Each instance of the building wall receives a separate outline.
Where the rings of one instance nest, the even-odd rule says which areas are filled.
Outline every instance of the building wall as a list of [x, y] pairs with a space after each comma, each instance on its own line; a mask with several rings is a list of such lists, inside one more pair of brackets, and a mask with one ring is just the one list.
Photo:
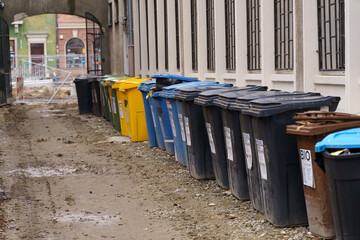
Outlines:
[[[227, 82], [239, 86], [250, 84], [267, 85], [269, 89], [273, 88], [290, 91], [312, 91], [319, 92], [324, 95], [336, 95], [342, 98], [337, 111], [360, 113], [360, 67], [360, 50], [356, 45], [360, 40], [360, 30], [356, 27], [360, 21], [360, 0], [345, 0], [345, 58], [346, 66], [345, 71], [319, 71], [318, 44], [317, 1], [311, 0], [293, 0], [294, 12], [294, 70], [275, 71], [274, 22], [274, 1], [260, 0], [261, 56], [261, 70], [255, 71], [249, 71], [247, 65], [247, 29], [246, 0], [235, 0], [236, 69], [230, 71], [226, 69], [225, 58], [225, 0], [214, 0], [215, 8], [215, 42], [216, 56], [215, 71], [208, 71], [207, 66], [206, 0], [197, 0], [198, 44], [198, 67], [196, 71], [192, 70], [191, 37], [191, 15], [190, 0], [179, 1], [180, 39], [181, 64], [180, 69], [176, 69], [175, 24], [175, 0], [149, 0], [147, 10], [144, 1], [133, 0], [133, 8], [135, 51], [135, 75], [145, 77], [160, 73], [167, 73], [178, 74], [203, 80], [215, 80], [221, 82]], [[168, 33], [169, 45], [169, 69], [165, 70], [164, 23], [164, 1], [167, 1], [167, 17], [169, 29]], [[156, 63], [154, 20], [154, 1], [157, 5], [158, 51], [158, 68], [155, 67]], [[145, 29], [147, 23], [149, 28], [149, 36]], [[149, 39], [149, 51], [147, 50], [148, 46], [147, 39]], [[148, 11], [148, 19], [146, 19], [146, 11]]]
[[[47, 56], [56, 55], [56, 30], [55, 15], [49, 14], [45, 14], [43, 15], [39, 15], [23, 19], [23, 24], [19, 25], [19, 29], [18, 33], [15, 33], [15, 26], [12, 24], [9, 25], [10, 34], [10, 38], [16, 39], [16, 43], [17, 55], [24, 56], [29, 56], [29, 44], [28, 40], [30, 35], [40, 34], [39, 35], [43, 34], [47, 35], [46, 38], [46, 45], [45, 47]], [[47, 66], [56, 67], [56, 59], [48, 59]]]

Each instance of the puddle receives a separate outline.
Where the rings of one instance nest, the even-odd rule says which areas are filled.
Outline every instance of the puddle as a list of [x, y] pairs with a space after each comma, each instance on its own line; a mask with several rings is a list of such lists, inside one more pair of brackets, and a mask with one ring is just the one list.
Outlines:
[[49, 167], [37, 167], [39, 168], [34, 167], [30, 167], [26, 169], [17, 169], [5, 172], [9, 175], [21, 175], [25, 177], [34, 178], [49, 177], [58, 176], [62, 176], [73, 175], [79, 171], [84, 169], [72, 167], [64, 167], [51, 168]]
[[108, 137], [107, 140], [103, 141], [101, 141], [93, 143], [94, 144], [109, 143], [113, 142], [120, 143], [127, 142], [131, 142], [131, 139], [129, 137], [123, 136], [111, 136], [113, 137]]
[[67, 215], [60, 215], [53, 218], [54, 221], [65, 223], [76, 223], [91, 222], [95, 222], [98, 224], [110, 224], [115, 222], [118, 223], [121, 219], [121, 217], [119, 216], [99, 215], [96, 215], [92, 213], [80, 213], [74, 214], [70, 213]]

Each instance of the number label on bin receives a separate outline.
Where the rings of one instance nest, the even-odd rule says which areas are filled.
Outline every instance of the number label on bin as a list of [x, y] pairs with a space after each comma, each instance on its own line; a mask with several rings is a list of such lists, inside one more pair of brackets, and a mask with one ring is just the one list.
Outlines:
[[151, 106], [150, 104], [151, 112], [153, 119], [154, 127], [156, 128], [157, 127], [156, 123], [155, 116], [153, 108], [152, 104]]
[[116, 101], [115, 97], [112, 97], [112, 101], [113, 111], [114, 114], [117, 114], [116, 105]]
[[224, 126], [224, 132], [225, 138], [226, 142], [225, 140], [227, 151], [227, 156], [228, 160], [232, 161], [234, 160], [233, 157], [233, 150], [231, 136], [231, 132], [232, 132], [230, 128]]
[[206, 123], [206, 128], [208, 136], [210, 146], [211, 150], [212, 153], [215, 154], [216, 154], [216, 151], [213, 137], [211, 128], [211, 124], [210, 123]]
[[246, 161], [247, 167], [249, 170], [252, 169], [252, 152], [251, 147], [250, 134], [246, 133], [242, 133], [243, 135], [243, 140], [245, 152]]
[[186, 137], [186, 141], [188, 146], [191, 146], [191, 139], [190, 130], [189, 121], [188, 117], [184, 117], [185, 127]]
[[303, 180], [303, 184], [312, 188], [315, 188], [315, 183], [313, 173], [312, 159], [311, 154], [311, 150], [304, 149], [300, 149], [300, 154], [302, 169]]
[[264, 148], [263, 140], [256, 139], [256, 143], [258, 155], [258, 160], [260, 168], [261, 178], [265, 180], [267, 180], [268, 179], [267, 174], [267, 169], [265, 157]]
[[170, 122], [174, 138], [175, 136], [176, 138], [176, 132], [174, 120], [173, 115], [173, 113], [170, 107], [169, 112], [169, 114]]
[[182, 140], [184, 143], [186, 140], [185, 131], [184, 126], [182, 114], [178, 114], [179, 121], [180, 125]]
[[119, 100], [119, 108], [120, 118], [123, 119], [124, 119], [124, 115], [122, 102], [123, 101]]

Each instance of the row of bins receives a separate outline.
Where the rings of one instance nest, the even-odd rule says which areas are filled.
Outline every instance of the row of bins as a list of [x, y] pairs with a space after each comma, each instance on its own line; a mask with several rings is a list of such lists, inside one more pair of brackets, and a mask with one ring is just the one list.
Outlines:
[[[221, 84], [173, 75], [163, 74], [153, 76], [152, 80], [117, 76], [91, 77], [90, 86], [93, 95], [92, 104], [96, 103], [98, 110], [92, 110], [96, 115], [100, 115], [112, 122], [115, 128], [136, 141], [148, 140], [150, 147], [158, 147], [174, 156], [178, 162], [187, 167], [190, 175], [197, 179], [215, 179], [218, 185], [231, 191], [234, 196], [241, 200], [250, 200], [253, 207], [264, 214], [268, 221], [279, 227], [309, 224], [310, 231], [315, 234], [324, 238], [332, 238], [336, 235], [340, 239], [351, 239], [350, 234], [344, 227], [336, 227], [343, 221], [350, 226], [355, 226], [343, 220], [339, 213], [333, 219], [334, 201], [343, 201], [338, 197], [332, 197], [331, 189], [337, 189], [329, 183], [328, 187], [324, 164], [317, 160], [323, 158], [315, 154], [315, 144], [331, 132], [360, 126], [360, 118], [355, 115], [334, 113], [340, 100], [340, 97], [326, 97], [317, 93], [293, 92], [270, 90], [263, 86], [234, 87], [230, 84]], [[332, 155], [325, 151], [323, 159], [331, 159]], [[321, 123], [314, 125], [315, 120]], [[337, 167], [327, 167], [332, 170]]]

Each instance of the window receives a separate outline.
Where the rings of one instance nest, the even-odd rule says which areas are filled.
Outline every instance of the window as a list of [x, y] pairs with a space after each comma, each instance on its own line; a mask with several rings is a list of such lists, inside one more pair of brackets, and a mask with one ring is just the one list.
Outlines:
[[214, 7], [214, 0], [207, 0], [206, 3], [206, 8], [207, 28], [207, 64], [208, 70], [215, 70], [215, 26]]
[[16, 55], [15, 40], [10, 40], [9, 45], [10, 43], [10, 55], [11, 65], [11, 69], [17, 68], [16, 67]]
[[82, 67], [82, 61], [85, 61], [85, 48], [84, 44], [82, 40], [78, 38], [71, 38], [66, 44], [66, 68], [78, 68]]
[[235, 40], [235, 0], [225, 0], [225, 20], [226, 40], [226, 68], [229, 70], [235, 70], [236, 68], [236, 61]]
[[192, 40], [191, 44], [192, 50], [192, 69], [194, 70], [198, 70], [198, 56], [197, 33], [198, 29], [197, 22], [197, 0], [191, 0], [191, 34]]
[[119, 22], [119, 0], [114, 0], [115, 10], [115, 20], [114, 18], [116, 24], [117, 23]]
[[149, 71], [150, 69], [150, 61], [149, 44], [149, 27], [148, 23], [149, 19], [148, 12], [148, 0], [145, 0], [145, 4], [146, 16], [146, 32], [147, 48], [147, 65]]
[[261, 70], [261, 66], [260, 41], [260, 0], [246, 0], [247, 8], [247, 54], [248, 70], [252, 71], [253, 70]]
[[139, 50], [140, 56], [139, 54], [140, 66], [140, 71], [142, 68], [142, 55], [141, 40], [141, 22], [140, 7], [140, 0], [138, 0], [138, 13], [139, 29]]
[[275, 66], [275, 70], [293, 70], [293, 9], [293, 0], [274, 0], [275, 7]]
[[155, 47], [156, 63], [156, 68], [158, 71], [158, 30], [157, 13], [157, 0], [154, 0], [154, 17], [155, 33]]
[[319, 40], [318, 38], [319, 50], [318, 52], [319, 56], [319, 69], [322, 71], [341, 71], [345, 70], [345, 31], [344, 20], [345, 22], [344, 0], [318, 0], [318, 32]]
[[112, 7], [112, 3], [108, 3], [108, 25], [111, 26], [113, 22], [113, 16]]
[[164, 0], [164, 26], [165, 42], [165, 68], [167, 71], [169, 67], [169, 63], [168, 47], [168, 28], [167, 11], [167, 0]]
[[180, 70], [180, 51], [179, 34], [179, 15], [178, 0], [175, 0], [175, 15], [176, 33], [176, 59], [177, 69]]

